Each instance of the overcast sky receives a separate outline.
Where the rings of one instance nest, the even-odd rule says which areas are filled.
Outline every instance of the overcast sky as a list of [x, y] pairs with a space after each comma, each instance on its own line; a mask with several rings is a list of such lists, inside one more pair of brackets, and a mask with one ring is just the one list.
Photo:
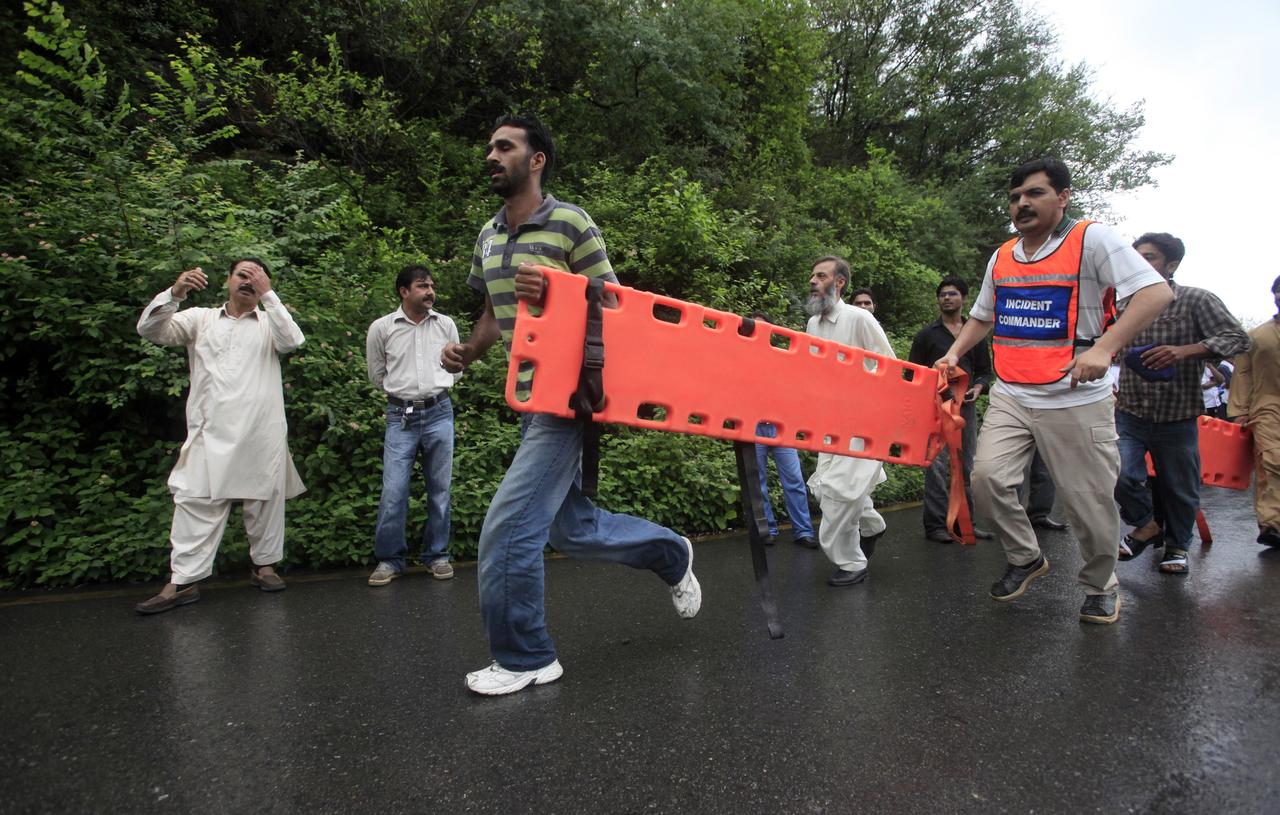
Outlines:
[[1218, 294], [1238, 317], [1253, 326], [1277, 312], [1268, 289], [1280, 271], [1280, 254], [1271, 250], [1280, 234], [1280, 221], [1270, 207], [1280, 176], [1280, 3], [1231, 0], [1189, 2], [1185, 0], [1077, 0], [1069, 4], [1030, 4], [1059, 29], [1061, 55], [1069, 65], [1084, 61], [1094, 69], [1095, 94], [1123, 107], [1145, 99], [1146, 125], [1139, 137], [1138, 146], [1176, 155], [1172, 164], [1156, 172], [1158, 186], [1112, 199], [1114, 225], [1133, 238], [1148, 230], [1169, 232], [1184, 240], [1188, 253], [1175, 278], [1180, 283], [1206, 288]]

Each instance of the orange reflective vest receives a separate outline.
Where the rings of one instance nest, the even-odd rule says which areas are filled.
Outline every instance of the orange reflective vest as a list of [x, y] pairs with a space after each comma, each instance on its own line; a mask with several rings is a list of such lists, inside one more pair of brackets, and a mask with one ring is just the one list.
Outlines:
[[1031, 263], [1014, 259], [1013, 249], [1018, 239], [1008, 240], [998, 251], [992, 274], [995, 297], [995, 317], [993, 333], [993, 353], [995, 370], [1001, 380], [1015, 384], [1041, 385], [1058, 381], [1064, 376], [1062, 369], [1072, 360], [1075, 347], [1083, 237], [1091, 221], [1081, 221], [1074, 225], [1064, 240], [1050, 255]]

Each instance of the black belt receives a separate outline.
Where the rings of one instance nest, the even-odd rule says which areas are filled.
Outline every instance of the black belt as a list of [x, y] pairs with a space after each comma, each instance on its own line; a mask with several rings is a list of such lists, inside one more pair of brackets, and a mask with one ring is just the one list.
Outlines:
[[443, 390], [432, 397], [427, 399], [408, 400], [404, 400], [391, 395], [386, 396], [389, 404], [407, 409], [411, 407], [415, 410], [424, 410], [435, 405], [447, 397], [447, 390]]

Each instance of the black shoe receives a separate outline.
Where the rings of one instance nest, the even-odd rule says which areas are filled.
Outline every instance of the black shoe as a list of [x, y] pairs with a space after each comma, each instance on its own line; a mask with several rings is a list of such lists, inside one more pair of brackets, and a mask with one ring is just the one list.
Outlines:
[[145, 601], [135, 605], [135, 612], [144, 615], [150, 615], [162, 613], [184, 605], [196, 602], [201, 598], [198, 587], [192, 583], [177, 591], [173, 596], [165, 597], [159, 594]]
[[1135, 559], [1150, 546], [1158, 548], [1162, 545], [1163, 535], [1162, 531], [1145, 540], [1136, 539], [1131, 535], [1126, 535], [1119, 546], [1118, 561], [1126, 562]]
[[1004, 602], [1011, 601], [1021, 596], [1033, 580], [1049, 572], [1049, 563], [1042, 554], [1038, 559], [1025, 566], [1017, 566], [1009, 564], [1002, 578], [992, 585], [990, 593], [993, 600]]
[[1044, 516], [1030, 520], [1033, 526], [1039, 528], [1054, 531], [1063, 531], [1069, 528], [1069, 524], [1058, 521], [1048, 516]]
[[838, 569], [827, 581], [830, 586], [847, 586], [857, 584], [863, 582], [867, 579], [868, 572], [867, 567], [863, 569], [853, 572]]
[[1111, 624], [1118, 620], [1121, 603], [1118, 593], [1098, 595], [1087, 595], [1085, 601], [1080, 610], [1080, 621], [1098, 624]]
[[945, 544], [952, 543], [953, 540], [949, 532], [944, 529], [935, 529], [926, 532], [926, 538], [931, 541], [938, 543]]
[[1280, 532], [1268, 527], [1262, 529], [1257, 539], [1257, 543], [1273, 547], [1280, 547]]
[[994, 535], [988, 531], [974, 526], [974, 532], [975, 538], [979, 540], [990, 540], [994, 538]]
[[876, 547], [877, 541], [883, 536], [884, 531], [868, 537], [861, 538], [860, 543], [860, 547], [865, 557], [869, 561], [873, 555]]
[[819, 549], [819, 544], [813, 537], [804, 537], [802, 538], [798, 538], [793, 541], [796, 545], [809, 549]]

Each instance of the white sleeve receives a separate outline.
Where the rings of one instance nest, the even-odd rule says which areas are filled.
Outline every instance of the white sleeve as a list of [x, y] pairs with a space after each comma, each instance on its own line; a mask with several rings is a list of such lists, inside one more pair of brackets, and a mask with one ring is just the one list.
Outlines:
[[993, 322], [995, 314], [995, 297], [993, 281], [993, 270], [998, 252], [993, 254], [988, 263], [979, 292], [972, 304], [969, 317], [985, 322]]
[[279, 354], [289, 353], [302, 345], [305, 339], [299, 327], [288, 310], [272, 289], [261, 297], [259, 301], [264, 307], [270, 329], [275, 352]]
[[890, 358], [897, 358], [881, 325], [868, 313], [864, 312], [868, 319], [860, 320], [857, 329], [859, 345], [865, 349]]
[[1116, 302], [1120, 303], [1142, 288], [1165, 282], [1164, 278], [1113, 228], [1105, 224], [1093, 223], [1086, 231], [1084, 241], [1092, 245], [1100, 289], [1114, 286], [1116, 290]]
[[385, 333], [381, 328], [381, 319], [372, 322], [366, 335], [366, 354], [367, 370], [369, 381], [376, 387], [381, 389], [387, 373], [385, 347]]
[[198, 316], [201, 309], [190, 309], [179, 313], [180, 301], [173, 298], [171, 289], [167, 288], [153, 298], [144, 310], [136, 326], [138, 333], [144, 338], [158, 344], [168, 346], [181, 346], [193, 343], [198, 333]]
[[[459, 333], [456, 324], [452, 318], [446, 317], [447, 323], [447, 337], [450, 342], [456, 344], [460, 343]], [[465, 370], [465, 366], [463, 370], [452, 374], [452, 381], [454, 385], [463, 377]], [[440, 364], [439, 359], [436, 364]]]

